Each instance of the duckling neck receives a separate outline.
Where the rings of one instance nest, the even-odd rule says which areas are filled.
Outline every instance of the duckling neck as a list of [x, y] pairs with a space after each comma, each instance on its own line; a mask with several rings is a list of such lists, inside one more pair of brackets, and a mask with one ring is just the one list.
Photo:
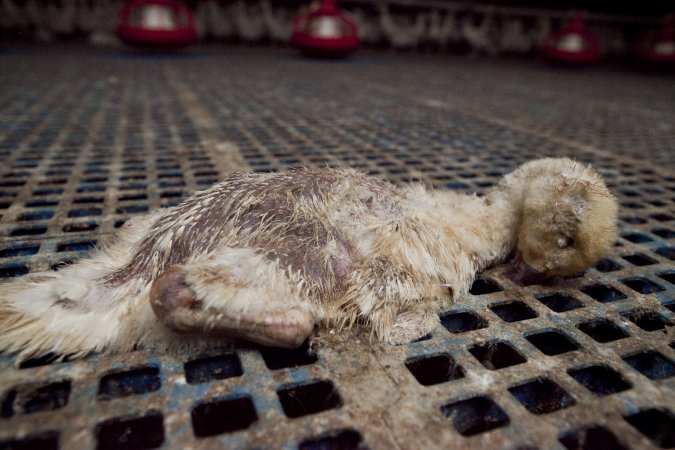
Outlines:
[[518, 230], [522, 215], [523, 191], [521, 183], [502, 183], [488, 193], [485, 197], [469, 196], [464, 197], [465, 201], [460, 203], [461, 211], [453, 210], [453, 226], [460, 225], [457, 229], [463, 230], [462, 234], [451, 237], [458, 240], [476, 266], [475, 268], [479, 271], [505, 260], [512, 252], [516, 245]]
[[523, 203], [523, 189], [518, 185], [506, 186], [501, 184], [483, 197], [485, 208], [481, 222], [481, 226], [485, 229], [486, 241], [489, 250], [485, 252], [486, 257], [482, 265], [481, 269], [503, 261], [509, 256], [515, 248], [519, 229], [522, 217]]

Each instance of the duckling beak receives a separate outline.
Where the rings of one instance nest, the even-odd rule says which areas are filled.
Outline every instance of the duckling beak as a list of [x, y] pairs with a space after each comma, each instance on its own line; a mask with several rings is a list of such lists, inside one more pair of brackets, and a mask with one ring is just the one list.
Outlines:
[[548, 278], [545, 272], [536, 271], [529, 266], [523, 259], [521, 251], [517, 250], [515, 255], [509, 263], [512, 266], [504, 273], [508, 278], [515, 283], [521, 286], [527, 286], [537, 284], [543, 284]]

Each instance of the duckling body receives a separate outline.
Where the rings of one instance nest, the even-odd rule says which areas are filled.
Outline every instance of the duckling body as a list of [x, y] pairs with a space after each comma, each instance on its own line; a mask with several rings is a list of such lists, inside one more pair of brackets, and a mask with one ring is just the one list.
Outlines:
[[[20, 352], [21, 358], [49, 352], [80, 355], [93, 351], [127, 351], [140, 343], [157, 351], [205, 346], [234, 337], [280, 347], [298, 347], [311, 333], [316, 324], [341, 328], [364, 322], [378, 340], [392, 344], [407, 343], [428, 333], [438, 322], [438, 311], [466, 294], [477, 272], [507, 258], [522, 240], [530, 245], [520, 249], [525, 260], [538, 263], [536, 270], [565, 275], [566, 267], [556, 267], [560, 259], [531, 254], [532, 240], [522, 228], [524, 222], [541, 234], [536, 245], [570, 246], [579, 225], [579, 217], [565, 217], [603, 206], [601, 222], [607, 238], [577, 261], [562, 261], [573, 269], [584, 269], [605, 254], [615, 237], [616, 203], [595, 171], [571, 161], [547, 159], [529, 163], [508, 176], [485, 197], [429, 190], [417, 184], [401, 188], [353, 170], [300, 170], [279, 174], [233, 174], [209, 189], [195, 194], [178, 206], [132, 220], [121, 229], [114, 245], [91, 258], [55, 272], [31, 274], [5, 286], [0, 297], [0, 349]], [[550, 208], [549, 199], [529, 207], [528, 187], [560, 194], [561, 214], [541, 212], [537, 208]], [[603, 200], [592, 206], [585, 191], [573, 192], [567, 206], [566, 195], [581, 185], [591, 186]], [[546, 218], [556, 223], [542, 225], [523, 213]]]

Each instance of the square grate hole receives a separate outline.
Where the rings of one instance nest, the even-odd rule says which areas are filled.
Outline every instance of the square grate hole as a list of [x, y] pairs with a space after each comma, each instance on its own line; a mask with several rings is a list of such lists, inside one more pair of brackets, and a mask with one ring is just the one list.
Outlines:
[[277, 392], [280, 401], [285, 414], [290, 418], [294, 418], [317, 413], [331, 409], [340, 407], [342, 403], [341, 397], [331, 381], [325, 380], [318, 380], [300, 384], [292, 385], [280, 388]]
[[59, 447], [59, 432], [54, 431], [41, 432], [43, 433], [32, 434], [22, 438], [0, 441], [0, 450], [57, 450]]
[[75, 204], [96, 203], [103, 203], [104, 199], [103, 197], [97, 197], [87, 196], [85, 197], [78, 197], [73, 200], [74, 205]]
[[537, 314], [528, 306], [524, 303], [520, 301], [510, 301], [512, 302], [503, 303], [491, 306], [490, 309], [505, 322], [510, 323], [536, 318]]
[[154, 367], [148, 367], [109, 374], [101, 378], [98, 393], [98, 399], [105, 400], [117, 397], [124, 397], [157, 391], [161, 386], [161, 382], [159, 376], [159, 369]]
[[650, 294], [658, 292], [664, 291], [664, 288], [648, 279], [641, 277], [632, 278], [621, 280], [621, 282], [633, 290], [642, 294]]
[[204, 383], [216, 380], [241, 376], [243, 372], [240, 360], [236, 353], [228, 353], [226, 354], [193, 360], [185, 363], [184, 367], [186, 380], [190, 384], [195, 384]]
[[639, 233], [625, 233], [627, 234], [622, 234], [621, 237], [631, 242], [640, 244], [641, 243], [651, 242], [652, 240], [651, 238], [646, 235]]
[[67, 405], [71, 389], [71, 380], [65, 380], [52, 383], [39, 385], [31, 384], [18, 386], [8, 391], [5, 396], [0, 407], [0, 415], [3, 417], [10, 417], [16, 414], [29, 414], [44, 411], [48, 411], [60, 409]]
[[647, 222], [646, 220], [639, 217], [623, 217], [620, 219], [627, 223], [629, 223], [633, 225], [640, 225]]
[[675, 271], [669, 271], [667, 272], [663, 272], [658, 274], [659, 277], [665, 280], [671, 284], [675, 285]]
[[490, 279], [486, 278], [480, 278], [475, 280], [469, 292], [473, 295], [484, 295], [502, 291], [502, 288], [494, 281]]
[[608, 395], [623, 391], [632, 388], [631, 384], [624, 379], [619, 373], [605, 366], [591, 366], [588, 367], [570, 370], [567, 373], [579, 383], [592, 392], [600, 396]]
[[25, 206], [29, 208], [44, 207], [50, 207], [57, 206], [59, 202], [56, 200], [33, 200], [25, 203]]
[[509, 418], [499, 405], [488, 397], [480, 396], [457, 402], [447, 404], [441, 407], [442, 412], [452, 423], [454, 428], [461, 434], [465, 436], [470, 436], [482, 433], [508, 425], [510, 421]]
[[192, 424], [195, 436], [200, 437], [212, 436], [225, 433], [229, 433], [249, 428], [258, 418], [255, 408], [250, 397], [244, 397], [228, 398], [213, 400], [201, 403], [194, 407], [191, 412]]
[[587, 295], [600, 302], [605, 303], [621, 300], [627, 298], [624, 294], [617, 290], [609, 286], [601, 284], [594, 284], [581, 288], [581, 291]]
[[364, 443], [361, 435], [358, 431], [351, 429], [345, 429], [324, 433], [317, 437], [304, 440], [298, 445], [298, 450], [347, 450], [351, 449], [358, 450], [364, 450], [367, 448]]
[[574, 399], [565, 391], [555, 383], [548, 379], [544, 378], [539, 378], [526, 383], [515, 386], [508, 389], [511, 394], [530, 412], [534, 414], [546, 414], [575, 405]]
[[660, 213], [656, 214], [651, 215], [651, 217], [659, 221], [663, 221], [664, 222], [668, 221], [673, 220], [673, 217], [666, 214]]
[[437, 355], [425, 356], [410, 358], [404, 364], [421, 385], [427, 386], [442, 383], [448, 381], [459, 379], [464, 377], [464, 369], [456, 363], [453, 358], [446, 354], [441, 354]]
[[562, 332], [555, 330], [550, 330], [526, 335], [526, 339], [546, 355], [553, 356], [577, 350], [579, 345]]
[[413, 343], [426, 341], [432, 339], [432, 335], [433, 334], [429, 333], [411, 342]]
[[147, 205], [127, 205], [129, 206], [119, 207], [115, 210], [117, 214], [138, 214], [146, 212], [150, 209]]
[[17, 246], [6, 248], [0, 250], [0, 258], [13, 257], [22, 256], [26, 256], [35, 254], [39, 251], [40, 245], [21, 245]]
[[70, 210], [68, 213], [68, 217], [74, 218], [76, 217], [99, 216], [103, 213], [101, 208], [77, 208], [79, 209]]
[[96, 245], [96, 241], [80, 241], [78, 242], [72, 242], [59, 244], [57, 247], [57, 252], [85, 251], [93, 249]]
[[650, 265], [657, 264], [657, 261], [641, 253], [636, 253], [634, 254], [622, 256], [623, 259], [636, 266], [646, 266]]
[[454, 334], [458, 334], [480, 329], [485, 328], [489, 325], [485, 320], [473, 312], [467, 311], [463, 312], [446, 313], [440, 316], [441, 324], [450, 332]]
[[497, 370], [526, 362], [526, 359], [513, 347], [509, 344], [504, 342], [489, 342], [491, 343], [477, 344], [470, 348], [469, 351], [485, 368], [492, 370]]
[[655, 228], [651, 230], [651, 232], [660, 237], [664, 239], [671, 239], [675, 237], [675, 231], [669, 229], [663, 228]]
[[631, 415], [625, 416], [624, 419], [649, 439], [656, 445], [663, 448], [670, 448], [675, 446], [675, 419], [670, 411], [661, 409], [651, 408]]
[[16, 228], [10, 231], [10, 236], [31, 236], [43, 234], [47, 232], [47, 226], [36, 226], [34, 227], [28, 227]]
[[613, 272], [622, 269], [622, 266], [618, 264], [612, 260], [607, 258], [601, 260], [596, 264], [595, 268], [599, 271], [605, 273]]
[[566, 295], [558, 293], [539, 297], [536, 299], [552, 310], [559, 313], [565, 312], [576, 309], [581, 308], [584, 306], [580, 301], [573, 297]]
[[560, 435], [559, 440], [568, 450], [598, 450], [602, 449], [613, 450], [628, 450], [611, 432], [604, 427], [600, 426], [594, 426], [586, 428], [580, 429], [567, 432]]
[[67, 224], [63, 226], [62, 230], [65, 232], [81, 232], [92, 231], [98, 228], [98, 224], [95, 222], [87, 222], [85, 223], [79, 223]]
[[54, 216], [54, 211], [38, 211], [34, 212], [22, 214], [17, 217], [17, 221], [27, 221], [46, 220], [50, 219]]
[[645, 376], [653, 380], [660, 380], [672, 377], [675, 373], [675, 365], [672, 361], [656, 351], [648, 351], [624, 356], [621, 358], [633, 368]]
[[644, 330], [647, 331], [655, 331], [664, 329], [666, 325], [672, 325], [671, 322], [664, 318], [659, 314], [653, 311], [644, 309], [635, 309], [622, 314], [622, 316], [627, 318]]
[[311, 347], [307, 339], [301, 346], [296, 349], [265, 348], [261, 348], [261, 354], [268, 369], [275, 370], [292, 367], [296, 367], [313, 364], [317, 361], [317, 355]]
[[629, 334], [616, 324], [613, 322], [603, 318], [582, 323], [578, 325], [579, 329], [596, 341], [601, 343], [605, 343], [625, 338], [629, 336]]
[[96, 428], [97, 444], [97, 450], [110, 450], [123, 448], [136, 449], [146, 449], [159, 447], [164, 441], [164, 430], [163, 417], [160, 412], [152, 410], [142, 417], [122, 417], [110, 419], [97, 424]]
[[669, 247], [660, 247], [653, 251], [657, 254], [663, 257], [671, 260], [675, 260], [675, 248]]

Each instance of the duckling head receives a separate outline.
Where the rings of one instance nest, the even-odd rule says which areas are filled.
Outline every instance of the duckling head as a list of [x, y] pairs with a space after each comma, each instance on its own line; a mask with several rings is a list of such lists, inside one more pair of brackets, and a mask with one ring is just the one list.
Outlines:
[[534, 284], [551, 277], [578, 275], [608, 254], [617, 237], [617, 223], [618, 207], [616, 199], [607, 188], [600, 175], [590, 167], [562, 157], [562, 159], [545, 159], [526, 164], [515, 173], [514, 182], [521, 183], [523, 196], [520, 222], [517, 233], [516, 250], [512, 269], [506, 274], [518, 284]]

